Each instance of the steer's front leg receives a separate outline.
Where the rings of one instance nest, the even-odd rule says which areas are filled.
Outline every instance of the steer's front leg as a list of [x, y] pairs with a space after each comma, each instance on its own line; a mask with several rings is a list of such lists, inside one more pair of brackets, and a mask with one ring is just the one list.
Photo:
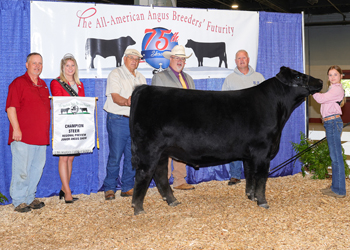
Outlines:
[[267, 162], [265, 162], [258, 167], [257, 172], [255, 176], [256, 188], [255, 193], [257, 201], [257, 204], [261, 207], [263, 207], [267, 209], [269, 208], [269, 206], [266, 200], [265, 196], [266, 188], [266, 184], [268, 176], [268, 172], [270, 163], [268, 160]]

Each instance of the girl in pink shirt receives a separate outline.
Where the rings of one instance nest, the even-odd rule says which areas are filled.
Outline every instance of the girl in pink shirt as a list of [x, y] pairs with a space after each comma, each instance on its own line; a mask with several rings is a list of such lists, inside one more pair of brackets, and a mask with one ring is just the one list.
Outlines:
[[342, 198], [346, 196], [345, 175], [344, 161], [342, 156], [341, 135], [343, 127], [343, 123], [340, 116], [342, 113], [340, 104], [344, 96], [344, 91], [340, 82], [343, 74], [341, 68], [335, 65], [330, 67], [327, 72], [329, 88], [326, 93], [317, 93], [313, 95], [314, 99], [321, 104], [321, 113], [325, 127], [328, 146], [332, 163], [332, 185], [328, 188], [322, 189], [321, 192], [326, 195], [338, 198]]

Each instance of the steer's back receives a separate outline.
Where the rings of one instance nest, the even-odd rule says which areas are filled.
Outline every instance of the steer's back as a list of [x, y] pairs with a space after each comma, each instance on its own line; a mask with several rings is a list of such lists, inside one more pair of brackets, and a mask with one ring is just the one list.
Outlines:
[[170, 123], [180, 123], [189, 128], [197, 129], [201, 128], [207, 124], [218, 126], [222, 123], [229, 122], [230, 124], [238, 122], [250, 121], [255, 124], [257, 119], [261, 123], [263, 118], [268, 117], [271, 121], [271, 116], [275, 111], [278, 97], [269, 98], [269, 91], [263, 91], [260, 85], [252, 88], [236, 91], [214, 91], [188, 90], [166, 87], [142, 85], [136, 88], [132, 96], [130, 119], [130, 124], [139, 123], [143, 126], [151, 125], [153, 127], [161, 127]]
[[257, 138], [266, 141], [273, 140], [274, 134], [265, 129], [273, 129], [278, 125], [274, 118], [276, 115], [273, 109], [274, 103], [266, 101], [266, 91], [260, 90], [259, 86], [241, 91], [212, 91], [186, 90], [174, 88], [150, 86], [145, 85], [136, 88], [132, 96], [130, 118], [131, 137], [134, 151], [160, 148], [169, 150], [175, 157], [195, 165], [210, 161], [211, 162], [228, 161], [234, 151], [241, 157], [246, 155], [247, 145]]

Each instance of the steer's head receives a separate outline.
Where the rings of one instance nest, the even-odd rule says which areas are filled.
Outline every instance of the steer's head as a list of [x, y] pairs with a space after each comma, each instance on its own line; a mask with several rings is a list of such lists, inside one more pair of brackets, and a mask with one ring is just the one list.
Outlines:
[[284, 66], [280, 67], [280, 71], [276, 76], [276, 78], [284, 84], [293, 87], [300, 87], [305, 89], [308, 90], [308, 94], [313, 94], [318, 92], [322, 90], [323, 85], [323, 81], [321, 80], [305, 74], [299, 73], [301, 72], [296, 71]]

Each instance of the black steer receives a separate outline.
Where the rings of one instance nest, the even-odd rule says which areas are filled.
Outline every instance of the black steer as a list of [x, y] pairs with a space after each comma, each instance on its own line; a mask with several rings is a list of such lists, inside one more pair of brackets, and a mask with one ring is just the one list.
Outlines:
[[117, 67], [121, 66], [122, 58], [124, 53], [126, 49], [129, 45], [134, 45], [136, 42], [129, 36], [126, 37], [121, 37], [117, 39], [108, 40], [92, 38], [88, 38], [86, 41], [85, 50], [85, 58], [87, 58], [88, 54], [91, 58], [90, 68], [94, 68], [94, 64], [93, 62], [97, 54], [104, 58], [106, 58], [110, 56], [114, 56], [116, 59], [116, 67]]
[[174, 88], [150, 86], [144, 85], [136, 88], [132, 94], [130, 120], [130, 126], [132, 146], [132, 164], [136, 171], [134, 190], [132, 200], [135, 215], [143, 213], [143, 202], [152, 177], [162, 197], [171, 207], [180, 204], [174, 196], [169, 184], [167, 176], [167, 164], [169, 156], [196, 167], [201, 167], [221, 164], [239, 160], [243, 161], [246, 180], [246, 193], [249, 199], [257, 201], [258, 206], [269, 208], [265, 196], [265, 191], [270, 162], [278, 153], [282, 129], [295, 108], [301, 104], [307, 96], [320, 91], [323, 85], [322, 81], [288, 68], [282, 67], [276, 76], [265, 81], [255, 87], [237, 91], [213, 91], [187, 90]]

